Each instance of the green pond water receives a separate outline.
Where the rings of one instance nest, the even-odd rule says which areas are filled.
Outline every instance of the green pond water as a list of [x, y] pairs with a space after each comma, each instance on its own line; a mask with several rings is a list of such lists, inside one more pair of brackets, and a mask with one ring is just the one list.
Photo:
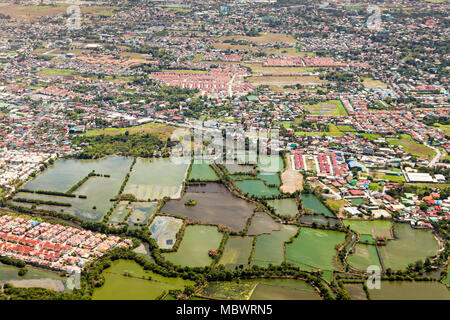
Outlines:
[[186, 227], [183, 238], [177, 251], [173, 253], [168, 253], [162, 254], [166, 259], [177, 265], [195, 267], [203, 267], [211, 264], [212, 260], [208, 254], [210, 250], [216, 250], [219, 248], [223, 235], [217, 231], [217, 227], [210, 226], [190, 225]]
[[179, 197], [184, 179], [185, 179], [189, 165], [188, 161], [182, 161], [176, 162], [166, 158], [146, 159], [138, 158], [129, 178], [128, 182], [124, 190], [124, 194], [130, 194], [134, 195], [140, 200], [159, 200], [167, 196], [173, 198]]
[[373, 245], [367, 245], [358, 243], [355, 247], [355, 253], [348, 255], [347, 261], [351, 266], [357, 269], [362, 271], [366, 271], [368, 267], [372, 265], [377, 265], [380, 269], [381, 267], [378, 256], [376, 251], [376, 247]]
[[229, 237], [227, 241], [221, 258], [219, 263], [225, 265], [227, 269], [231, 269], [234, 270], [236, 266], [243, 265], [244, 267], [248, 266], [248, 260], [250, 256], [252, 249], [253, 237]]
[[261, 172], [265, 173], [269, 172], [273, 173], [278, 172], [282, 172], [284, 169], [284, 163], [282, 158], [278, 155], [259, 155], [258, 158], [258, 170]]
[[110, 174], [112, 178], [117, 178], [123, 180], [131, 164], [133, 159], [119, 156], [112, 156], [103, 159], [93, 160], [83, 160], [79, 159], [61, 160], [57, 161], [42, 173], [38, 175], [35, 179], [31, 180], [24, 185], [23, 189], [65, 192], [89, 174], [93, 170], [100, 174]]
[[345, 240], [345, 233], [334, 231], [316, 229], [304, 227], [300, 230], [299, 235], [294, 239], [292, 243], [286, 245], [286, 261], [295, 265], [305, 270], [314, 270], [318, 269], [327, 270], [338, 270], [333, 263], [333, 258], [336, 252], [335, 247], [338, 244], [342, 244]]
[[0, 282], [6, 282], [10, 280], [36, 279], [45, 279], [64, 280], [65, 278], [59, 276], [55, 273], [48, 271], [36, 269], [31, 267], [27, 266], [28, 271], [25, 276], [21, 277], [18, 274], [20, 268], [15, 267], [7, 265], [0, 263]]
[[244, 194], [247, 194], [259, 197], [271, 197], [276, 196], [280, 194], [278, 188], [268, 187], [265, 185], [263, 181], [259, 180], [240, 180], [242, 181], [237, 181], [235, 182], [237, 186], [241, 189]]
[[201, 293], [201, 295], [217, 299], [228, 300], [320, 300], [320, 296], [309, 284], [302, 280], [290, 279], [260, 279], [256, 280], [245, 280], [230, 282], [211, 282], [205, 287]]
[[190, 180], [195, 179], [214, 181], [218, 180], [218, 177], [214, 170], [210, 166], [208, 161], [200, 160], [194, 160], [189, 177]]
[[450, 300], [450, 291], [442, 284], [438, 282], [420, 282], [398, 281], [381, 281], [381, 289], [369, 289], [369, 292], [371, 299], [376, 300]]
[[277, 265], [281, 264], [284, 260], [284, 243], [288, 241], [296, 234], [298, 229], [296, 226], [288, 225], [281, 225], [280, 231], [274, 231], [270, 234], [265, 234], [258, 236], [255, 247], [255, 251], [253, 261], [253, 265], [263, 266], [267, 266], [270, 264]]
[[[65, 192], [82, 179], [93, 170], [100, 174], [109, 174], [110, 178], [102, 177], [91, 177], [74, 192], [75, 198], [27, 193], [20, 193], [16, 194], [16, 198], [22, 198], [66, 203], [70, 203], [71, 207], [47, 205], [40, 205], [36, 208], [47, 210], [52, 210], [71, 214], [79, 217], [86, 221], [95, 222], [101, 221], [103, 217], [109, 210], [113, 204], [110, 200], [118, 194], [119, 190], [132, 162], [132, 158], [118, 157], [115, 156], [106, 158], [102, 160], [66, 160], [58, 161], [41, 175], [34, 180], [30, 181], [30, 185], [26, 184], [24, 188], [27, 189]], [[78, 177], [72, 170], [80, 169], [84, 174]], [[30, 207], [30, 205], [16, 202], [13, 204]], [[77, 197], [80, 195], [86, 195], [88, 199], [81, 199]], [[47, 188], [45, 183], [48, 183]]]
[[[95, 290], [92, 296], [93, 300], [154, 300], [165, 291], [172, 290], [184, 290], [185, 286], [195, 284], [191, 281], [178, 278], [168, 278], [152, 272], [144, 270], [140, 265], [133, 261], [121, 260], [112, 261], [112, 266], [104, 270], [103, 274], [105, 281], [103, 286]], [[132, 276], [124, 276], [125, 272]], [[147, 280], [149, 276], [152, 280]]]
[[130, 205], [129, 207], [128, 201], [120, 201], [112, 213], [109, 219], [109, 222], [114, 224], [118, 224], [122, 223], [131, 210]]
[[268, 185], [273, 185], [280, 186], [281, 184], [281, 182], [280, 177], [278, 173], [258, 173], [257, 176], [260, 180], [264, 180]]
[[273, 200], [269, 200], [267, 201], [269, 205], [275, 209], [275, 211], [278, 215], [294, 217], [298, 212], [298, 206], [295, 200], [293, 199], [277, 199]]
[[396, 240], [389, 240], [386, 246], [380, 246], [379, 248], [384, 266], [386, 268], [390, 268], [394, 270], [405, 270], [409, 263], [414, 263], [419, 260], [423, 261], [427, 258], [437, 254], [439, 247], [438, 243], [430, 230], [416, 229], [411, 228], [409, 224], [405, 223], [395, 223], [395, 232]]
[[303, 194], [301, 195], [303, 208], [313, 210], [311, 211], [315, 214], [322, 214], [326, 216], [333, 217], [334, 217], [334, 215], [314, 194]]
[[259, 235], [265, 233], [270, 233], [273, 231], [280, 230], [281, 228], [281, 224], [277, 223], [273, 218], [266, 213], [264, 212], [256, 212], [252, 219], [252, 220], [247, 232], [247, 235]]
[[375, 240], [378, 237], [383, 237], [386, 239], [392, 239], [391, 232], [392, 225], [392, 221], [386, 220], [376, 220], [372, 221], [356, 220], [343, 220], [344, 226], [350, 226], [350, 230], [351, 229], [355, 231], [361, 235], [367, 235], [371, 237]]
[[[234, 231], [240, 231], [244, 229], [248, 220], [253, 214], [255, 205], [243, 199], [237, 197], [230, 192], [223, 185], [215, 183], [209, 183], [205, 186], [195, 187], [188, 187], [182, 199], [178, 200], [171, 200], [167, 202], [161, 210], [162, 213], [175, 214], [187, 217], [192, 220], [202, 223], [208, 223], [227, 226]], [[186, 206], [185, 203], [189, 200], [196, 200], [196, 206]]]

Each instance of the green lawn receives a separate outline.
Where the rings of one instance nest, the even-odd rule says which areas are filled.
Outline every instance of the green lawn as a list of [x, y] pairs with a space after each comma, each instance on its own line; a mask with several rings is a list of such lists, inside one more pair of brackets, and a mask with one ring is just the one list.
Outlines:
[[320, 131], [318, 132], [305, 132], [301, 131], [295, 132], [295, 135], [300, 136], [320, 136], [324, 135], [329, 136], [343, 136], [346, 134], [340, 130], [339, 130], [337, 126], [333, 124], [330, 124], [328, 129], [330, 130], [327, 132]]
[[40, 71], [39, 73], [42, 74], [49, 76], [55, 76], [62, 75], [60, 76], [67, 75], [71, 75], [76, 72], [74, 71], [76, 70], [68, 69], [62, 69], [48, 68]]

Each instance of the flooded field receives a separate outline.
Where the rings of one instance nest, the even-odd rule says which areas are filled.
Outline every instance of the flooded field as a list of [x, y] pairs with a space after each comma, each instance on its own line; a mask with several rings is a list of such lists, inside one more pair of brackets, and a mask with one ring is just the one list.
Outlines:
[[278, 173], [258, 173], [257, 176], [260, 180], [264, 180], [268, 185], [273, 185], [280, 186], [281, 184], [281, 182], [280, 177]]
[[291, 243], [286, 245], [286, 261], [295, 265], [305, 270], [315, 270], [319, 269], [324, 270], [338, 270], [333, 263], [333, 258], [336, 254], [335, 245], [344, 243], [345, 239], [345, 233], [334, 231], [314, 229], [305, 227], [302, 227], [299, 234]]
[[421, 282], [395, 281], [382, 281], [380, 290], [374, 289], [368, 291], [372, 300], [450, 300], [450, 291], [442, 284], [438, 282], [431, 282], [425, 281]]
[[391, 231], [392, 227], [392, 221], [386, 220], [362, 221], [364, 220], [343, 220], [344, 225], [355, 231], [361, 235], [361, 240], [363, 235], [368, 236], [374, 240], [378, 238], [393, 239], [393, 235]]
[[128, 214], [130, 213], [131, 209], [129, 204], [128, 201], [120, 201], [112, 213], [109, 219], [109, 223], [115, 224], [116, 225], [122, 223]]
[[276, 213], [279, 215], [286, 216], [294, 217], [298, 212], [298, 207], [297, 202], [293, 199], [277, 199], [275, 200], [268, 200], [267, 202], [270, 206], [274, 208]]
[[102, 159], [94, 160], [81, 160], [77, 159], [63, 160], [56, 161], [54, 165], [51, 166], [41, 174], [40, 174], [34, 179], [26, 183], [23, 188], [34, 191], [39, 190], [65, 192], [89, 174], [93, 170], [99, 174], [107, 174], [111, 175], [111, 178], [116, 178], [122, 181], [126, 174], [133, 160], [132, 158], [121, 157], [117, 156], [113, 156]]
[[367, 270], [368, 267], [372, 265], [376, 265], [381, 268], [375, 245], [367, 245], [358, 243], [355, 247], [355, 252], [349, 255], [347, 259], [348, 264], [353, 267], [359, 270], [363, 271]]
[[194, 180], [192, 179], [201, 180], [215, 181], [219, 179], [216, 173], [215, 172], [211, 167], [207, 161], [201, 160], [194, 160], [191, 171], [189, 176], [189, 180]]
[[281, 229], [281, 224], [277, 223], [273, 218], [266, 213], [264, 212], [256, 212], [252, 219], [252, 220], [247, 232], [247, 235], [259, 235], [265, 233], [269, 234], [273, 231], [276, 231]]
[[227, 269], [231, 269], [233, 270], [241, 265], [245, 267], [249, 265], [249, 259], [252, 249], [253, 237], [230, 237], [227, 241], [221, 258], [218, 264], [223, 264]]
[[211, 282], [205, 287], [201, 293], [201, 295], [217, 299], [228, 300], [319, 300], [321, 299], [318, 293], [309, 284], [302, 280], [288, 279], [259, 279], [257, 280], [242, 280], [238, 282]]
[[152, 223], [150, 227], [150, 232], [152, 233], [151, 237], [156, 240], [159, 247], [163, 249], [171, 249], [176, 241], [176, 235], [180, 229], [183, 224], [183, 220], [172, 217], [162, 216], [156, 216]]
[[259, 155], [258, 158], [258, 170], [263, 173], [269, 173], [282, 172], [284, 169], [284, 163], [282, 158], [278, 155]]
[[226, 169], [227, 169], [230, 174], [243, 174], [255, 172], [255, 169], [253, 165], [249, 165], [231, 164], [225, 164]]
[[[165, 204], [161, 211], [163, 213], [170, 213], [184, 216], [192, 220], [204, 223], [209, 223], [227, 226], [234, 231], [240, 231], [244, 229], [248, 219], [253, 213], [255, 205], [237, 197], [231, 193], [222, 185], [215, 183], [210, 183], [205, 186], [195, 187], [188, 187], [186, 192], [181, 200], [171, 200]], [[191, 199], [197, 202], [195, 206], [186, 206], [185, 203]], [[210, 187], [208, 185], [215, 185]]]
[[253, 261], [253, 265], [263, 266], [267, 266], [270, 264], [277, 265], [281, 264], [284, 260], [284, 243], [288, 241], [295, 235], [298, 229], [296, 226], [288, 225], [281, 225], [281, 229], [278, 231], [274, 231], [270, 234], [264, 234], [258, 237], [256, 243], [254, 256]]
[[322, 215], [312, 214], [303, 214], [305, 215], [301, 215], [298, 219], [299, 222], [312, 224], [314, 222], [317, 224], [327, 225], [328, 223], [332, 226], [336, 225], [336, 223], [339, 223], [339, 219]]
[[167, 196], [173, 198], [179, 197], [184, 179], [185, 179], [189, 165], [187, 161], [180, 161], [180, 163], [176, 163], [170, 159], [165, 158], [147, 159], [138, 158], [131, 174], [128, 182], [123, 193], [135, 195], [137, 199], [149, 201], [154, 200], [159, 200]]
[[164, 291], [173, 290], [184, 290], [185, 285], [193, 285], [193, 281], [185, 280], [178, 278], [168, 278], [144, 269], [134, 261], [120, 260], [112, 261], [112, 266], [104, 271], [102, 275], [106, 278], [103, 286], [95, 290], [93, 294], [93, 300], [153, 300], [159, 297]]
[[272, 187], [268, 187], [263, 181], [259, 180], [239, 180], [235, 182], [238, 188], [240, 188], [244, 194], [247, 194], [258, 197], [272, 197], [276, 196], [280, 194], [280, 192], [278, 188]]
[[212, 261], [208, 254], [210, 250], [216, 250], [219, 248], [223, 235], [219, 233], [216, 227], [195, 225], [190, 225], [186, 227], [183, 238], [177, 251], [173, 253], [168, 253], [162, 254], [166, 259], [177, 265], [195, 267], [201, 267], [210, 265]]
[[427, 258], [437, 254], [439, 247], [438, 243], [430, 230], [415, 229], [411, 228], [409, 224], [405, 223], [396, 223], [394, 224], [396, 240], [389, 240], [386, 246], [380, 246], [379, 248], [384, 266], [386, 268], [390, 268], [394, 270], [405, 270], [409, 263], [414, 263], [419, 260], [423, 261]]
[[303, 208], [311, 210], [314, 214], [322, 214], [326, 216], [333, 217], [334, 217], [334, 215], [314, 194], [303, 194], [301, 195]]
[[[94, 222], [101, 221], [103, 217], [109, 210], [113, 204], [110, 200], [117, 195], [132, 162], [131, 158], [118, 157], [114, 156], [99, 160], [64, 160], [58, 161], [41, 175], [36, 178], [25, 185], [23, 189], [65, 192], [67, 191], [94, 170], [98, 174], [107, 174], [111, 177], [91, 177], [84, 183], [73, 193], [76, 197], [66, 197], [33, 193], [29, 193], [19, 192], [14, 198], [20, 198], [47, 201], [70, 204], [70, 206], [46, 205], [37, 205], [37, 209], [51, 210], [62, 212], [74, 215], [84, 220]], [[16, 205], [31, 207], [29, 204], [13, 202]], [[88, 197], [84, 199], [78, 197], [80, 195]]]
[[134, 202], [130, 204], [131, 213], [127, 221], [130, 227], [136, 226], [144, 224], [147, 224], [152, 217], [158, 205], [158, 202]]

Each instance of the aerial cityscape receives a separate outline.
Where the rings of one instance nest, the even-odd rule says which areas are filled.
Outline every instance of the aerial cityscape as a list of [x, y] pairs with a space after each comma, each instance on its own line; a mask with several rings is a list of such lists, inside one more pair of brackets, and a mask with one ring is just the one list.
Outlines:
[[[449, 1], [441, 0], [207, 0], [4, 0], [0, 5], [0, 300], [179, 300], [193, 303], [244, 300], [450, 300], [450, 28]], [[212, 309], [182, 309], [178, 313], [211, 315]], [[272, 313], [271, 309], [261, 306], [251, 312]]]

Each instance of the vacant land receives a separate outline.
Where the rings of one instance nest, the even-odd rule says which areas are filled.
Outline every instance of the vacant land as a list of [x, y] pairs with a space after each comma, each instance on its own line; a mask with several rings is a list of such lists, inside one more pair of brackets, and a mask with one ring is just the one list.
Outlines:
[[242, 40], [247, 41], [251, 43], [260, 44], [271, 43], [269, 44], [282, 43], [296, 43], [297, 41], [293, 36], [284, 34], [269, 33], [265, 33], [260, 35], [256, 37], [244, 36], [227, 36], [218, 38], [217, 41], [220, 42], [231, 40], [237, 41]]
[[328, 100], [330, 101], [322, 102], [317, 104], [311, 105], [305, 105], [305, 109], [311, 113], [313, 115], [319, 115], [346, 116], [348, 115], [345, 109], [340, 100]]
[[362, 79], [362, 83], [364, 86], [365, 87], [369, 89], [382, 88], [387, 88], [387, 84], [379, 80], [375, 80], [367, 77], [363, 77]]
[[160, 139], [164, 141], [168, 139], [176, 129], [176, 127], [170, 126], [165, 124], [157, 123], [148, 123], [143, 125], [131, 127], [121, 128], [108, 128], [96, 130], [87, 131], [85, 135], [88, 136], [95, 136], [104, 134], [107, 135], [119, 135], [128, 132], [129, 134], [144, 133], [154, 134], [158, 134]]
[[434, 156], [436, 152], [432, 149], [428, 147], [413, 140], [411, 136], [406, 134], [401, 134], [399, 139], [388, 138], [387, 140], [390, 144], [398, 146], [399, 145], [403, 147], [406, 152], [414, 156], [421, 157], [427, 157], [429, 158]]
[[282, 173], [281, 175], [282, 185], [279, 189], [284, 193], [293, 193], [296, 191], [302, 191], [303, 189], [303, 176], [297, 171], [293, 170], [292, 166], [291, 155], [287, 153], [286, 157], [287, 157], [288, 166], [287, 170]]

